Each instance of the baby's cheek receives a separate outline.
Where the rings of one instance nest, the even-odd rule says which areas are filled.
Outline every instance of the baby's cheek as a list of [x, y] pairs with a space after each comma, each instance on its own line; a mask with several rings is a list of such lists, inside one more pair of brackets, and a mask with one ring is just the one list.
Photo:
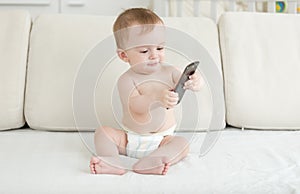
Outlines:
[[163, 62], [165, 59], [165, 55], [163, 54], [161, 55], [160, 56], [160, 62]]

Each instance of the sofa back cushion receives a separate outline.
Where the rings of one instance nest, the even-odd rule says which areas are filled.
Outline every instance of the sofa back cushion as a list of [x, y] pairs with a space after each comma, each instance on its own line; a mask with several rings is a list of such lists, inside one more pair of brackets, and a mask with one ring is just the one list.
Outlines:
[[73, 117], [72, 100], [73, 87], [77, 72], [85, 56], [95, 45], [98, 41], [108, 36], [111, 32], [111, 24], [114, 18], [104, 17], [98, 17], [71, 15], [48, 14], [38, 16], [33, 23], [30, 42], [30, 49], [28, 61], [25, 115], [26, 120], [31, 128], [35, 129], [56, 130], [76, 130], [75, 122]]
[[25, 124], [23, 113], [24, 95], [25, 81], [27, 57], [29, 35], [31, 24], [31, 20], [28, 12], [22, 11], [1, 11], [0, 14], [0, 94], [0, 130], [12, 129], [21, 127]]
[[[116, 56], [116, 49], [112, 33], [112, 25], [116, 17], [72, 15], [41, 15], [34, 22], [31, 36], [27, 83], [25, 114], [29, 126], [34, 129], [55, 130], [91, 130], [103, 125], [119, 128], [122, 117], [116, 84], [119, 76], [130, 67]], [[211, 20], [204, 18], [185, 19], [165, 18], [166, 25], [188, 32], [194, 41], [199, 41], [207, 50], [207, 54], [217, 66], [218, 72], [221, 77], [221, 68], [217, 27]], [[209, 88], [206, 84], [200, 93], [194, 96], [188, 92], [185, 97], [186, 104], [202, 118], [195, 118], [190, 117], [193, 113], [183, 116], [180, 108], [176, 111], [178, 118], [192, 118], [195, 126], [190, 126], [188, 119], [182, 119], [180, 127], [188, 130], [207, 129], [212, 117], [212, 102]], [[167, 49], [167, 63], [176, 65], [183, 69], [192, 59], [171, 49]], [[194, 100], [198, 98], [197, 107], [189, 99]], [[225, 115], [223, 115], [222, 128], [225, 124]]]
[[254, 128], [259, 129], [300, 129], [300, 69], [300, 17], [297, 15], [281, 14], [243, 13], [227, 13], [221, 17], [219, 23], [220, 41], [223, 63], [227, 122], [231, 125], [238, 127]]

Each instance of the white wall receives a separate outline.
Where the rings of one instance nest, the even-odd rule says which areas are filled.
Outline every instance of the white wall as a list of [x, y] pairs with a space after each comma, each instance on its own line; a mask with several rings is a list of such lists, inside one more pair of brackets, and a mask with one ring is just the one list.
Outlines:
[[[132, 7], [142, 7], [153, 8], [153, 0], [0, 0], [0, 10], [13, 10], [17, 9], [28, 10], [31, 14], [34, 17], [43, 13], [59, 13], [80, 14], [86, 14], [109, 15], [117, 15], [125, 9]], [[156, 0], [154, 1], [160, 1]]]

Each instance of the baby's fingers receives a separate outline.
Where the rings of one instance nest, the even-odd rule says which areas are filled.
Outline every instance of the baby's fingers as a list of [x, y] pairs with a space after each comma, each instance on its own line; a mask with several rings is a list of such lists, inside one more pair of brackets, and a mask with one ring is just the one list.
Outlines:
[[168, 98], [174, 98], [178, 97], [178, 93], [177, 93], [173, 91], [169, 91], [168, 96]]
[[168, 108], [172, 108], [178, 103], [179, 97], [178, 99], [178, 94], [174, 92], [170, 92], [167, 97], [166, 100], [166, 107]]
[[193, 88], [194, 82], [193, 80], [189, 80], [185, 82], [184, 85], [184, 89], [189, 89]]
[[198, 72], [194, 73], [193, 75], [189, 76], [189, 80], [192, 80], [190, 81], [196, 82], [200, 81], [201, 77]]

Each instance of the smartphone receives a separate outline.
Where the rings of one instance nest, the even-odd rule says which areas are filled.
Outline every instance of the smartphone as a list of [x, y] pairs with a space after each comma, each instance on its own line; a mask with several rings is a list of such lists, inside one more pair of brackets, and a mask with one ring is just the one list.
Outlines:
[[194, 74], [199, 64], [199, 61], [195, 61], [186, 66], [186, 67], [179, 80], [174, 90], [173, 91], [177, 93], [178, 93], [179, 98], [178, 103], [180, 103], [185, 92], [185, 89], [183, 88], [184, 84], [188, 79], [189, 81], [189, 76]]

